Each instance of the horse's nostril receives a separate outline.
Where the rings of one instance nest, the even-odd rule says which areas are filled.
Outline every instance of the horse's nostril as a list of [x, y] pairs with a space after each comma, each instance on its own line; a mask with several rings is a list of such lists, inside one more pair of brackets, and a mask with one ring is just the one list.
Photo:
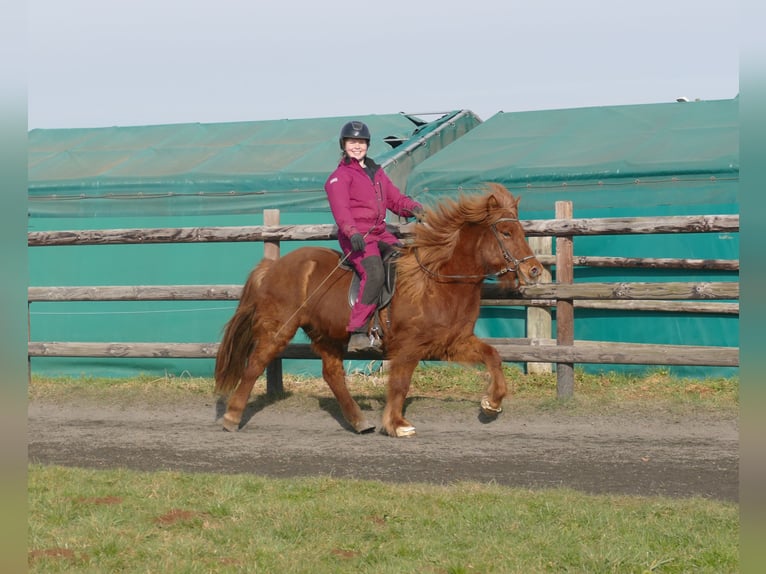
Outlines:
[[530, 271], [530, 275], [533, 277], [537, 277], [540, 273], [540, 271], [539, 267], [535, 266], [533, 267], [532, 267]]

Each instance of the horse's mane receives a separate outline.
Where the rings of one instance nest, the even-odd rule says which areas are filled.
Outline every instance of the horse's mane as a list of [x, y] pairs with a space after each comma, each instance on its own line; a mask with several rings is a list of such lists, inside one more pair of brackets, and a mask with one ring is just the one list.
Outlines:
[[[483, 224], [488, 226], [496, 222], [510, 212], [516, 217], [518, 202], [505, 187], [497, 183], [487, 183], [483, 194], [460, 195], [457, 200], [448, 197], [426, 211], [425, 224], [415, 225], [414, 238], [407, 243], [397, 263], [398, 275], [400, 279], [398, 289], [407, 290], [413, 299], [420, 299], [433, 279], [422, 272], [421, 266], [435, 273], [447, 262], [451, 259], [458, 241], [461, 229], [467, 224]], [[490, 196], [496, 200], [496, 206], [490, 210]], [[423, 277], [427, 280], [417, 280]]]

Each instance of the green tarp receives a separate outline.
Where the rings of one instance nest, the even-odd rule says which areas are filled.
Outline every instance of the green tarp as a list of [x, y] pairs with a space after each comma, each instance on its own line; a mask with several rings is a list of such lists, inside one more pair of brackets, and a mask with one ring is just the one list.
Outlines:
[[[520, 214], [523, 219], [554, 219], [556, 201], [572, 201], [575, 218], [738, 214], [739, 144], [738, 97], [730, 100], [568, 109], [496, 114], [449, 147], [415, 167], [408, 180], [408, 192], [426, 203], [480, 188], [485, 181], [500, 182], [521, 198]], [[606, 311], [576, 309], [575, 332], [576, 339], [647, 343], [738, 346], [738, 315], [717, 315]], [[723, 259], [738, 259], [739, 233], [574, 237], [574, 253], [581, 256]], [[574, 281], [738, 281], [736, 272], [576, 267]], [[731, 373], [732, 369], [696, 368], [674, 368], [678, 373], [698, 375]], [[503, 331], [503, 321], [497, 321], [489, 332], [494, 336], [510, 336]], [[632, 370], [627, 365], [618, 370]]]
[[29, 201], [31, 217], [114, 217], [138, 215], [203, 215], [255, 213], [267, 208], [302, 212], [328, 209], [322, 185], [339, 158], [338, 132], [346, 120], [359, 119], [367, 123], [373, 136], [369, 155], [385, 167], [395, 183], [402, 187], [412, 166], [480, 123], [479, 118], [467, 111], [455, 111], [431, 121], [402, 114], [364, 116], [359, 118], [327, 118], [210, 124], [188, 124], [80, 129], [31, 130], [29, 134]]
[[[553, 209], [552, 199], [573, 200], [576, 209], [620, 209], [638, 211], [660, 205], [736, 204], [735, 190], [739, 171], [739, 138], [738, 99], [717, 101], [586, 108], [496, 114], [448, 149], [430, 158], [414, 169], [408, 180], [408, 192], [434, 198], [480, 187], [483, 181], [497, 181], [523, 196], [524, 208], [534, 212]], [[719, 183], [724, 189], [719, 193], [714, 190]]]

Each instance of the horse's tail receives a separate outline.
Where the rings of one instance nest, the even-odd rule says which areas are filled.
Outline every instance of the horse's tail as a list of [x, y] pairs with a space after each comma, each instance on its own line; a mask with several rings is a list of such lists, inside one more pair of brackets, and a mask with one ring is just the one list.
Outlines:
[[256, 311], [256, 295], [258, 287], [273, 261], [265, 258], [250, 274], [243, 288], [239, 303], [234, 315], [225, 326], [224, 333], [216, 356], [215, 371], [215, 392], [224, 395], [229, 393], [238, 385], [247, 363], [247, 359], [256, 343], [254, 339], [253, 328]]

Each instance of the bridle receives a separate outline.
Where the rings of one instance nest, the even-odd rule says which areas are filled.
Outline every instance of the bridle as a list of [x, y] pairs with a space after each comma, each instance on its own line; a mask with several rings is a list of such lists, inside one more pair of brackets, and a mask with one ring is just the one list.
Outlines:
[[521, 260], [517, 259], [508, 251], [500, 238], [496, 227], [497, 223], [505, 221], [512, 221], [519, 222], [519, 218], [500, 218], [496, 223], [489, 225], [495, 237], [502, 252], [504, 258], [507, 264], [509, 263], [513, 265], [513, 267], [509, 267], [508, 265], [503, 269], [494, 274], [493, 276], [500, 276], [508, 272], [516, 272], [518, 269], [521, 263], [535, 257], [534, 254], [524, 257]]
[[494, 273], [479, 275], [447, 275], [431, 271], [422, 264], [420, 260], [417, 248], [413, 249], [416, 260], [419, 266], [426, 274], [435, 279], [461, 280], [478, 279], [482, 280], [499, 277], [510, 272], [517, 272], [521, 263], [535, 257], [531, 255], [518, 259], [511, 254], [505, 246], [502, 241], [496, 227], [499, 222], [512, 221], [519, 222], [519, 218], [502, 218], [490, 225], [490, 227], [506, 262], [506, 266], [502, 269]]

